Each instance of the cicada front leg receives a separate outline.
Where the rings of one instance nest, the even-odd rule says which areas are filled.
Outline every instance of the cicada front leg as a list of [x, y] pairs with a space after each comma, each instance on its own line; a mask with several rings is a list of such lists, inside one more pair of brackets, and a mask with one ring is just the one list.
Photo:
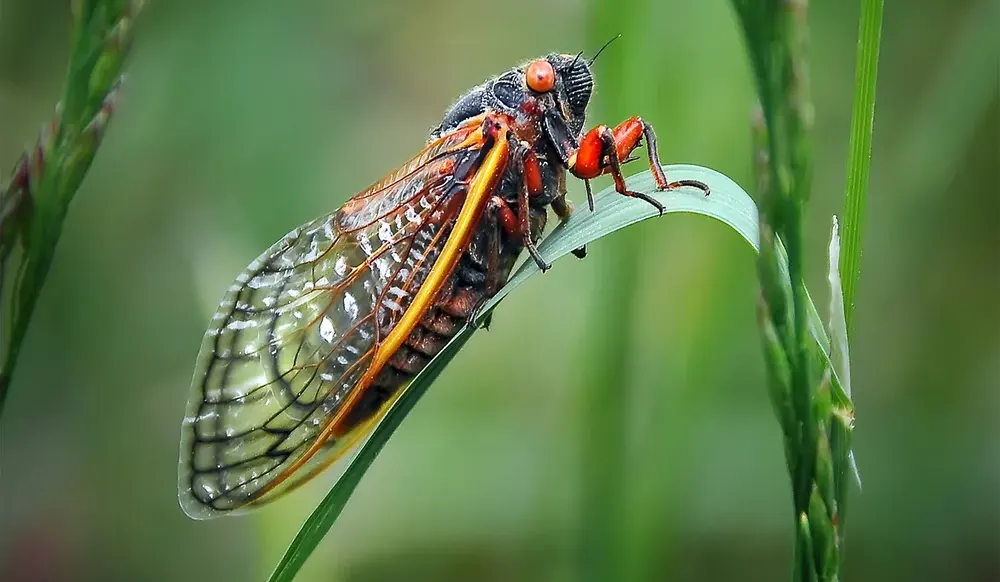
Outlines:
[[690, 180], [668, 182], [659, 161], [655, 134], [651, 126], [639, 117], [632, 117], [612, 129], [604, 125], [597, 126], [584, 135], [577, 150], [570, 155], [568, 169], [577, 177], [586, 181], [589, 208], [594, 209], [594, 202], [589, 180], [604, 174], [610, 174], [614, 181], [616, 191], [623, 195], [642, 199], [657, 208], [662, 215], [664, 208], [660, 202], [647, 194], [628, 190], [620, 166], [630, 159], [630, 155], [639, 145], [642, 139], [646, 140], [650, 168], [659, 191], [686, 186], [698, 188], [708, 195], [710, 191], [709, 187], [700, 181]]
[[517, 181], [518, 185], [518, 210], [517, 214], [518, 234], [522, 239], [524, 246], [541, 271], [544, 272], [551, 268], [551, 264], [545, 261], [539, 252], [532, 237], [530, 217], [530, 200], [544, 194], [544, 184], [541, 172], [541, 167], [535, 154], [527, 144], [522, 142], [519, 147], [513, 152], [515, 168], [520, 170], [520, 177]]
[[536, 156], [527, 143], [520, 142], [513, 145], [511, 156], [511, 166], [517, 191], [516, 213], [509, 203], [499, 196], [493, 196], [489, 203], [487, 210], [496, 222], [510, 237], [521, 239], [522, 244], [542, 272], [552, 267], [542, 258], [532, 237], [530, 206], [531, 199], [544, 193], [544, 185], [541, 173], [541, 168]]

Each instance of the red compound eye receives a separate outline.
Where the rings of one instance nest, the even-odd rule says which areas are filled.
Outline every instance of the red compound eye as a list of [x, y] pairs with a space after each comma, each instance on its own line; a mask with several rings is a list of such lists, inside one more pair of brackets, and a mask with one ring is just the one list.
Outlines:
[[532, 62], [528, 65], [525, 75], [527, 86], [533, 91], [540, 93], [548, 92], [554, 87], [555, 79], [555, 72], [552, 66], [547, 60], [540, 59]]

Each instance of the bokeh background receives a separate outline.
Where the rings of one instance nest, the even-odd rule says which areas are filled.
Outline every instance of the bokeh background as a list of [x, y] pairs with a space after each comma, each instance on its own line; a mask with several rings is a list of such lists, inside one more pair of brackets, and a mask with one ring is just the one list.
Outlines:
[[[662, 159], [716, 167], [752, 191], [749, 119], [754, 98], [741, 36], [728, 1], [615, 2], [612, 8], [571, 0], [337, 2], [321, 0], [152, 1], [140, 19], [127, 88], [104, 145], [73, 206], [29, 334], [0, 429], [0, 579], [6, 581], [263, 580], [330, 483], [326, 478], [252, 515], [198, 523], [185, 518], [174, 499], [179, 428], [200, 338], [223, 291], [244, 265], [291, 228], [335, 207], [414, 153], [448, 105], [464, 90], [518, 62], [548, 52], [593, 51], [617, 31], [624, 34], [596, 64], [598, 87], [591, 121], [613, 122], [639, 112], [658, 129]], [[582, 574], [581, 540], [595, 541], [621, 580], [778, 580], [787, 578], [792, 545], [790, 493], [777, 425], [768, 402], [754, 316], [756, 286], [752, 250], [734, 233], [707, 218], [675, 215], [636, 226], [592, 245], [587, 261], [565, 260], [517, 290], [497, 311], [491, 332], [477, 334], [405, 421], [362, 482], [339, 522], [304, 568], [300, 580], [577, 580]], [[844, 580], [1000, 580], [1000, 111], [997, 0], [912, 1], [886, 3], [864, 260], [852, 354], [857, 418], [856, 451], [865, 489], [852, 492]], [[816, 169], [808, 237], [812, 294], [825, 307], [825, 251], [831, 216], [842, 208], [858, 11], [857, 2], [814, 2], [810, 10]], [[68, 1], [2, 0], [0, 4], [0, 162], [9, 167], [54, 111], [67, 53]], [[594, 383], [613, 384], [618, 397], [595, 409]], [[591, 462], [596, 453], [612, 461], [605, 472]], [[609, 488], [595, 498], [594, 478]]]

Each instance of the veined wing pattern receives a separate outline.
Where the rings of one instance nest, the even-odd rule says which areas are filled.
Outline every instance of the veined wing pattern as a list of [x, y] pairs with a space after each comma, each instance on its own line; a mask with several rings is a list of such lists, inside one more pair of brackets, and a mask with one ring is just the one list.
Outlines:
[[336, 435], [322, 444], [322, 449], [291, 475], [285, 474], [313, 444], [368, 369], [378, 344], [395, 324], [431, 268], [461, 203], [455, 169], [468, 163], [482, 145], [471, 124], [430, 143], [417, 157], [347, 202], [337, 213], [322, 217], [295, 229], [251, 263], [229, 288], [205, 336], [197, 362], [182, 432], [179, 477], [179, 501], [190, 517], [207, 518], [251, 504], [262, 504], [290, 490], [352, 447], [359, 431]]

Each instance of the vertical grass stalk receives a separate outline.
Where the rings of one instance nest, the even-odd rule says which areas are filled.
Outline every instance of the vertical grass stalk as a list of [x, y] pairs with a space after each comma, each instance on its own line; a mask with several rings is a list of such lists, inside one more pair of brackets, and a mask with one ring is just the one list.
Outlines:
[[[760, 253], [757, 266], [761, 289], [758, 314], [763, 350], [768, 371], [770, 396], [783, 433], [787, 467], [791, 482], [795, 539], [793, 581], [838, 581], [843, 530], [841, 509], [846, 499], [845, 475], [849, 475], [849, 437], [853, 422], [853, 407], [829, 361], [812, 342], [809, 326], [811, 303], [804, 279], [805, 266], [803, 216], [810, 195], [813, 155], [810, 135], [813, 113], [810, 97], [807, 58], [806, 0], [732, 0], [744, 33], [761, 107], [754, 123], [755, 164], [760, 211]], [[782, 265], [787, 256], [787, 271]]]
[[849, 332], [853, 319], [853, 311], [860, 274], [861, 244], [865, 214], [865, 200], [869, 174], [875, 102], [877, 71], [884, 0], [862, 0], [859, 25], [854, 98], [849, 148], [849, 163], [847, 174], [840, 269], [844, 293], [845, 316]]
[[140, 0], [75, 0], [72, 4], [71, 52], [63, 91], [55, 120], [43, 131], [34, 148], [17, 162], [9, 182], [0, 187], [0, 302], [2, 334], [0, 341], [0, 415], [7, 396], [17, 361], [36, 303], [49, 270], [70, 202], [90, 167], [115, 105], [121, 84], [123, 63], [130, 43], [133, 21], [142, 4]]

